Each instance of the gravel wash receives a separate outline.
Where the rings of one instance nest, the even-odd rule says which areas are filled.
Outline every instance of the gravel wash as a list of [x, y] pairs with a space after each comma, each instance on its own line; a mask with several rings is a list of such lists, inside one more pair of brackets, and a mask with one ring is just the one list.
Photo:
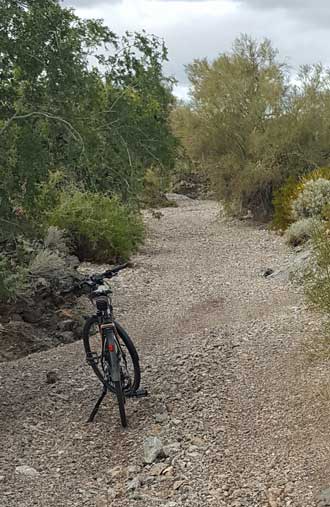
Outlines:
[[[135, 260], [135, 267], [120, 274], [113, 282], [115, 307], [118, 319], [128, 330], [140, 353], [143, 386], [150, 392], [147, 398], [126, 401], [129, 428], [122, 430], [115, 400], [107, 396], [93, 424], [85, 423], [100, 391], [100, 385], [85, 361], [82, 344], [78, 342], [0, 365], [1, 394], [0, 449], [0, 507], [151, 507], [155, 506], [174, 507], [312, 507], [329, 503], [318, 503], [320, 493], [330, 487], [330, 366], [324, 359], [311, 360], [307, 351], [322, 335], [322, 318], [306, 309], [301, 291], [281, 276], [263, 277], [267, 269], [278, 270], [294, 256], [279, 237], [249, 222], [225, 219], [215, 202], [181, 199], [177, 208], [162, 209], [162, 216], [146, 212], [148, 240]], [[163, 443], [164, 451], [152, 464], [144, 465], [143, 450], [145, 438], [155, 436]], [[46, 374], [54, 370], [59, 378], [54, 384], [46, 383]]]

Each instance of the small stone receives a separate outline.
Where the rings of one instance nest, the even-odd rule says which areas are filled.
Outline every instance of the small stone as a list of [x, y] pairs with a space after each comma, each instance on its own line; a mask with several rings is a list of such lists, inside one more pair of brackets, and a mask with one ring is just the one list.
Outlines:
[[159, 413], [155, 415], [155, 419], [157, 423], [163, 423], [168, 421], [169, 417], [167, 413], [165, 412], [163, 413]]
[[175, 468], [171, 465], [167, 467], [162, 471], [162, 475], [173, 476], [174, 469]]
[[108, 500], [106, 496], [102, 494], [101, 495], [97, 495], [95, 499], [95, 507], [107, 507], [108, 503]]
[[180, 445], [177, 441], [176, 443], [174, 443], [164, 446], [163, 450], [166, 457], [171, 457], [176, 454], [180, 451]]
[[111, 478], [114, 479], [119, 478], [122, 474], [122, 468], [121, 466], [117, 466], [110, 470], [110, 472]]
[[264, 277], [266, 278], [273, 274], [274, 272], [275, 271], [271, 268], [268, 268], [263, 274]]
[[175, 419], [172, 419], [173, 424], [178, 426], [179, 425], [183, 422], [179, 419], [173, 418]]
[[28, 477], [35, 477], [39, 476], [39, 472], [35, 469], [33, 467], [25, 466], [27, 465], [23, 465], [21, 466], [17, 466], [15, 469], [15, 473], [27, 476]]
[[54, 371], [48, 371], [46, 375], [46, 383], [49, 384], [55, 384], [59, 379], [59, 378], [56, 372]]
[[140, 488], [141, 484], [141, 480], [137, 477], [132, 480], [128, 482], [127, 487], [127, 491], [133, 491], [139, 488]]
[[179, 481], [175, 481], [173, 485], [173, 489], [176, 490], [180, 489], [180, 488], [184, 483], [184, 481], [182, 480], [177, 480]]
[[140, 467], [133, 465], [129, 465], [127, 469], [127, 478], [129, 479], [133, 479], [140, 471]]
[[149, 472], [149, 475], [152, 476], [158, 476], [162, 474], [163, 472], [167, 467], [167, 465], [163, 463], [155, 463]]
[[330, 505], [330, 488], [327, 488], [321, 492], [319, 496], [318, 507], [329, 507]]
[[63, 331], [65, 332], [61, 332], [59, 336], [58, 334], [58, 337], [61, 343], [68, 344], [73, 343], [75, 340], [74, 334], [70, 331]]
[[146, 437], [144, 440], [144, 463], [148, 464], [152, 464], [158, 458], [166, 457], [165, 456], [162, 443], [160, 439], [157, 437], [149, 436], [151, 437]]
[[107, 496], [108, 500], [112, 500], [112, 499], [116, 498], [117, 494], [115, 490], [112, 488], [108, 488], [107, 492]]
[[67, 319], [60, 321], [58, 324], [58, 328], [59, 330], [64, 332], [68, 331], [72, 331], [75, 326], [75, 321], [71, 319]]
[[205, 445], [205, 441], [202, 438], [195, 436], [194, 435], [191, 439], [191, 441], [192, 445], [199, 446], [199, 447]]

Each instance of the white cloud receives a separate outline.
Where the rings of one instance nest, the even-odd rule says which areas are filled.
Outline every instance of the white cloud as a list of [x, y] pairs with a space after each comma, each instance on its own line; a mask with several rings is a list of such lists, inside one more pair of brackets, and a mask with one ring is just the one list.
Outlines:
[[174, 75], [179, 81], [178, 95], [186, 94], [187, 82], [183, 66], [196, 58], [206, 57], [213, 58], [221, 52], [229, 50], [233, 41], [240, 33], [245, 32], [259, 39], [266, 37], [270, 38], [275, 46], [279, 48], [281, 59], [287, 61], [295, 70], [302, 63], [322, 62], [330, 65], [330, 57], [327, 44], [330, 34], [330, 2], [325, 0], [245, 0], [82, 0], [65, 0], [66, 5], [77, 6], [77, 12], [80, 16], [103, 18], [113, 31], [120, 33], [129, 30], [145, 30], [164, 38], [169, 50], [170, 61], [166, 67], [167, 72]]

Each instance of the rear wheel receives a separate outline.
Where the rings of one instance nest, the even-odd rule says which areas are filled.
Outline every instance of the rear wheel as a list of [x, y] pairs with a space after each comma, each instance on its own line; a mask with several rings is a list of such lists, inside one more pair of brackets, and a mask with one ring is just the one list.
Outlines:
[[[141, 375], [140, 371], [138, 354], [132, 340], [124, 329], [119, 323], [115, 322], [115, 334], [120, 347], [121, 355], [120, 361], [121, 377], [121, 388], [124, 393], [128, 394], [135, 391], [139, 388]], [[92, 366], [94, 372], [101, 382], [105, 384], [106, 380], [104, 359], [102, 353], [103, 346], [102, 339], [99, 329], [99, 325], [97, 317], [91, 317], [86, 322], [83, 331], [83, 338], [84, 346], [88, 363]], [[116, 388], [108, 386], [111, 391], [117, 393]]]
[[118, 381], [114, 382], [115, 391], [119, 408], [121, 423], [123, 427], [127, 427], [127, 422], [125, 408], [125, 396], [122, 385], [121, 381]]

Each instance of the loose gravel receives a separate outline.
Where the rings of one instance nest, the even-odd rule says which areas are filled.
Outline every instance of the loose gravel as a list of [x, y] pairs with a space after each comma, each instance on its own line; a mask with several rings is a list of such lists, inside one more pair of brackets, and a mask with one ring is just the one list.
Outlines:
[[[179, 207], [162, 210], [162, 216], [146, 213], [149, 235], [147, 243], [135, 260], [135, 268], [121, 273], [114, 281], [114, 301], [119, 319], [133, 337], [141, 357], [143, 385], [149, 390], [149, 398], [127, 401], [128, 429], [121, 430], [117, 405], [109, 395], [92, 425], [85, 422], [101, 389], [85, 361], [81, 341], [0, 365], [1, 395], [0, 507], [107, 507], [177, 506], [202, 507], [315, 507], [320, 497], [325, 506], [330, 481], [329, 366], [323, 359], [311, 361], [306, 351], [322, 333], [322, 319], [306, 309], [301, 291], [282, 276], [263, 277], [267, 270], [277, 271], [294, 257], [278, 236], [250, 223], [226, 220], [215, 202], [182, 200]], [[145, 459], [144, 449], [155, 441], [160, 451], [149, 454], [155, 458]], [[49, 372], [56, 372], [56, 382], [47, 382]]]

